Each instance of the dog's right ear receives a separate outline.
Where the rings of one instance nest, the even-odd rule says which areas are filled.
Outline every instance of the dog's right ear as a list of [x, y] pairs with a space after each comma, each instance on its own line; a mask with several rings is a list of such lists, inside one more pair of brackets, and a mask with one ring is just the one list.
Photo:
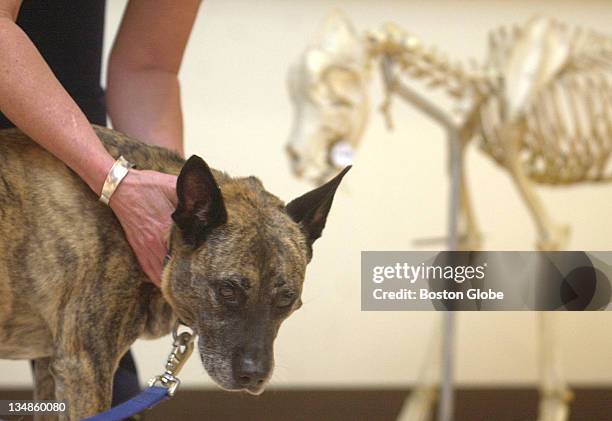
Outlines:
[[202, 244], [210, 230], [225, 223], [227, 219], [227, 213], [220, 189], [210, 169], [204, 160], [194, 154], [185, 163], [177, 179], [177, 190], [178, 204], [172, 218], [181, 231], [186, 242], [195, 248]]

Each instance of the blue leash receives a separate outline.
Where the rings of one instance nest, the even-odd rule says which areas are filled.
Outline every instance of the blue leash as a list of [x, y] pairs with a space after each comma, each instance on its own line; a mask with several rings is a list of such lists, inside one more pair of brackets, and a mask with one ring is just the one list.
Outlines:
[[169, 397], [169, 389], [161, 386], [152, 386], [154, 387], [149, 387], [133, 398], [107, 411], [85, 419], [82, 421], [120, 421], [139, 413], [156, 405]]
[[91, 417], [87, 418], [81, 421], [120, 421], [137, 414], [158, 404], [168, 398], [174, 396], [177, 389], [180, 384], [180, 380], [176, 376], [183, 366], [193, 351], [195, 334], [187, 332], [178, 333], [179, 326], [177, 322], [172, 332], [173, 338], [173, 348], [167, 360], [164, 373], [155, 377], [150, 380], [146, 389], [133, 398], [114, 407], [109, 410]]

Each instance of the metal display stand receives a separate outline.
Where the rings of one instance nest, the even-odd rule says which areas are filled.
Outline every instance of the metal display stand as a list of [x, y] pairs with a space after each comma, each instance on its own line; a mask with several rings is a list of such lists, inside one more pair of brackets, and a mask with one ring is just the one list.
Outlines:
[[[407, 101], [415, 105], [446, 129], [448, 138], [449, 154], [449, 176], [450, 180], [449, 195], [447, 248], [452, 251], [458, 249], [459, 239], [458, 229], [459, 219], [462, 159], [459, 130], [458, 126], [448, 114], [405, 84], [400, 83], [393, 69], [393, 61], [386, 56], [382, 61], [382, 69], [385, 85], [392, 88], [394, 92]], [[434, 352], [440, 352], [441, 371], [440, 376], [440, 396], [438, 402], [438, 421], [452, 421], [453, 417], [454, 397], [453, 383], [454, 379], [454, 346], [456, 323], [456, 315], [451, 310], [443, 313], [441, 341], [439, 348], [434, 346]], [[432, 368], [426, 368], [421, 379], [413, 392], [413, 396], [407, 399], [398, 418], [399, 421], [423, 421], [428, 419], [430, 406], [435, 399], [437, 382], [431, 378]]]
[[[447, 311], [443, 314], [442, 335], [442, 363], [441, 386], [441, 394], [438, 406], [438, 421], [450, 421], [453, 419], [454, 397], [453, 383], [454, 377], [454, 346], [456, 322], [456, 314], [452, 311]], [[459, 138], [453, 132], [449, 136], [450, 164], [450, 184], [448, 226], [448, 250], [458, 250], [458, 225], [460, 184], [461, 182], [462, 155], [460, 151]]]

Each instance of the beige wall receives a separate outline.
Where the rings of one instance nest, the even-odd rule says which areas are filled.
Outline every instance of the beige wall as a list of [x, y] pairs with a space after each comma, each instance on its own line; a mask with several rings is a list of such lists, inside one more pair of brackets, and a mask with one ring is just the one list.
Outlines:
[[[567, 21], [607, 31], [612, 20], [612, 3], [601, 1], [342, 1], [240, 1], [206, 1], [197, 22], [182, 70], [187, 152], [201, 155], [212, 165], [237, 175], [257, 174], [271, 191], [287, 200], [311, 187], [291, 177], [283, 151], [292, 116], [285, 87], [285, 70], [315, 31], [319, 23], [332, 8], [343, 9], [361, 30], [392, 20], [458, 59], [483, 58], [487, 29], [506, 23], [522, 22], [534, 13], [550, 14]], [[444, 234], [445, 227], [447, 186], [444, 164], [446, 155], [443, 132], [414, 109], [395, 101], [396, 132], [388, 133], [379, 114], [373, 116], [356, 163], [336, 201], [324, 237], [317, 243], [314, 258], [307, 275], [303, 308], [282, 327], [276, 346], [277, 369], [272, 384], [280, 386], [361, 386], [406, 384], [413, 382], [426, 351], [430, 335], [440, 319], [437, 313], [360, 313], [359, 258], [361, 250], [414, 249], [413, 239]], [[459, 315], [457, 359], [458, 380], [468, 384], [525, 383], [536, 378], [534, 313], [484, 313]], [[490, 249], [532, 249], [535, 234], [530, 220], [508, 178], [487, 159], [473, 149], [468, 156], [469, 178], [473, 186], [477, 212]], [[541, 189], [546, 203], [556, 220], [573, 224], [572, 249], [611, 249], [612, 240], [612, 186]], [[575, 383], [612, 383], [610, 314], [562, 314], [562, 341], [568, 378]], [[135, 344], [137, 358], [143, 379], [159, 372], [170, 344], [167, 339]], [[29, 384], [29, 373], [25, 362], [0, 362], [0, 385]], [[189, 386], [212, 386], [195, 355], [182, 375]], [[125, 1], [109, 0], [107, 51]], [[371, 86], [375, 106], [381, 99], [379, 80]]]

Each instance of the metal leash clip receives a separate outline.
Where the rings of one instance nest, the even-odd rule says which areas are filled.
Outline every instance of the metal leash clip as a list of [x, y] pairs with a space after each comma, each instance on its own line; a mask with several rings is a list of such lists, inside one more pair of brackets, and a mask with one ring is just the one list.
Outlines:
[[166, 364], [164, 373], [160, 375], [156, 376], [149, 380], [148, 386], [152, 387], [159, 383], [162, 386], [168, 389], [168, 395], [173, 397], [180, 384], [180, 380], [176, 377], [186, 362], [193, 351], [194, 345], [195, 334], [186, 331], [179, 333], [179, 323], [177, 322], [172, 332], [173, 338], [173, 347], [171, 352], [168, 357]]

